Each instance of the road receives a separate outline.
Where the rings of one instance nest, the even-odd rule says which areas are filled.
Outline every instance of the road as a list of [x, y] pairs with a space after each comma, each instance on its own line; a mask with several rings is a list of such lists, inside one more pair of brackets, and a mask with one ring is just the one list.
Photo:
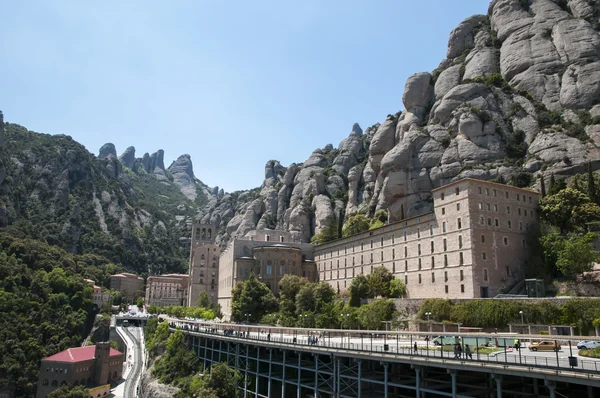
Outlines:
[[118, 327], [118, 332], [122, 335], [127, 346], [127, 359], [123, 373], [124, 382], [120, 384], [111, 391], [112, 397], [117, 398], [133, 398], [137, 397], [137, 391], [143, 369], [143, 344], [141, 334], [141, 329], [136, 327], [128, 327], [126, 328]]

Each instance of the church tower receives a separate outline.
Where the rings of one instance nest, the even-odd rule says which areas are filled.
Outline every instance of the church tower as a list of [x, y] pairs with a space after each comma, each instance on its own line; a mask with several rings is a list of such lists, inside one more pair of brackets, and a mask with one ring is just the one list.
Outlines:
[[215, 243], [215, 237], [216, 231], [214, 225], [206, 224], [194, 224], [192, 228], [192, 234], [190, 251], [189, 270], [188, 306], [198, 306], [198, 300], [201, 292], [206, 291], [213, 305], [217, 304], [218, 276], [220, 249]]

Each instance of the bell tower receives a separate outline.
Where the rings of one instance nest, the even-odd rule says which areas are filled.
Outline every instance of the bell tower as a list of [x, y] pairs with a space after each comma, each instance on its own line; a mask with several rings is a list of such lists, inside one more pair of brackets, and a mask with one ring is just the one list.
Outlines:
[[214, 225], [208, 224], [193, 224], [190, 250], [189, 271], [189, 282], [188, 301], [187, 305], [193, 307], [198, 305], [198, 300], [201, 292], [206, 291], [213, 305], [217, 304], [218, 278], [218, 273], [220, 250], [219, 246], [215, 244], [215, 240], [216, 230]]

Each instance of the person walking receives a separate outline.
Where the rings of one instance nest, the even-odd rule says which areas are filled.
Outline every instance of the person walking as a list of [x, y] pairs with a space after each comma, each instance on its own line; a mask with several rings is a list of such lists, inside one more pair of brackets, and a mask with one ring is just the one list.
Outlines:
[[519, 351], [520, 347], [520, 343], [519, 339], [515, 339], [514, 342], [514, 349], [518, 351]]
[[468, 344], [465, 347], [465, 358], [467, 358], [472, 359], [472, 355], [471, 350]]
[[417, 342], [414, 342], [414, 352], [416, 356], [418, 353], [418, 349]]

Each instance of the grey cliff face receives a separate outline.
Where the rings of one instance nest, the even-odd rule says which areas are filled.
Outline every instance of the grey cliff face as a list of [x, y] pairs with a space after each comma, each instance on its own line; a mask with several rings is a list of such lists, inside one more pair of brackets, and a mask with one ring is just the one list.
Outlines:
[[113, 143], [106, 143], [100, 148], [98, 157], [101, 159], [103, 158], [112, 157], [116, 158], [117, 157], [116, 153], [116, 149]]
[[132, 170], [134, 169], [135, 155], [135, 147], [131, 146], [130, 146], [119, 156], [119, 160], [123, 166], [124, 166]]
[[186, 197], [193, 201], [196, 199], [197, 195], [196, 179], [194, 175], [192, 162], [190, 155], [186, 154], [181, 156], [168, 167], [173, 177], [173, 182], [181, 191]]

